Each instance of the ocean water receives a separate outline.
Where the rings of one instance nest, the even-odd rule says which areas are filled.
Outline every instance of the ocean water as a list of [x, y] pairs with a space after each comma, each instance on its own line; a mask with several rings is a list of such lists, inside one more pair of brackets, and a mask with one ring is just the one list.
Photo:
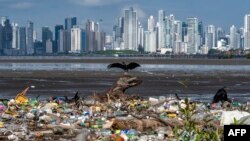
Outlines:
[[[107, 71], [107, 65], [109, 64], [101, 63], [1, 63], [0, 66], [0, 72], [1, 70], [18, 71], [66, 71]], [[135, 69], [134, 71], [149, 72], [159, 72], [159, 71], [163, 72], [167, 71], [186, 72], [208, 72], [225, 71], [238, 72], [236, 71], [245, 72], [250, 72], [250, 65], [194, 65], [186, 64], [188, 65], [182, 64], [144, 64], [140, 67]], [[117, 69], [119, 72], [119, 69], [112, 68], [112, 70], [116, 71]]]

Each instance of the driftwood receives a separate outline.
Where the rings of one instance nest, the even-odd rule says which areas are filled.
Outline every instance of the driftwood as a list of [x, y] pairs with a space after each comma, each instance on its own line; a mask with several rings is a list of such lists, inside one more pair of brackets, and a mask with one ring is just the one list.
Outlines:
[[93, 98], [96, 100], [100, 102], [107, 102], [114, 101], [118, 99], [122, 99], [120, 100], [124, 101], [129, 97], [125, 95], [125, 91], [130, 88], [133, 87], [140, 85], [143, 82], [137, 77], [135, 77], [127, 73], [124, 73], [116, 82], [112, 88], [105, 92], [98, 94], [94, 94]]
[[143, 132], [148, 131], [152, 131], [159, 127], [163, 127], [164, 125], [163, 123], [158, 121], [159, 120], [153, 119], [140, 119], [142, 120], [136, 119], [130, 119], [126, 120], [118, 119], [113, 119], [111, 127], [111, 129], [115, 130], [117, 129], [121, 130], [130, 129], [137, 129], [135, 130]]

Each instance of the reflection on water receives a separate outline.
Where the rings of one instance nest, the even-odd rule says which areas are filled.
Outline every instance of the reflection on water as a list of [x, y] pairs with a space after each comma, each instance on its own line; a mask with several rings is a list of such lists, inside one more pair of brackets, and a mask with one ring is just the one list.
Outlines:
[[[107, 65], [109, 64], [101, 63], [1, 63], [0, 66], [0, 70], [4, 70], [23, 71], [41, 70], [48, 71], [52, 70], [71, 71], [107, 71]], [[135, 71], [149, 71], [153, 72], [162, 71], [177, 71], [192, 72], [196, 72], [217, 71], [237, 71], [250, 72], [250, 65], [191, 65], [171, 64], [143, 64], [142, 67], [136, 69]], [[113, 69], [111, 70], [115, 70], [117, 69]]]

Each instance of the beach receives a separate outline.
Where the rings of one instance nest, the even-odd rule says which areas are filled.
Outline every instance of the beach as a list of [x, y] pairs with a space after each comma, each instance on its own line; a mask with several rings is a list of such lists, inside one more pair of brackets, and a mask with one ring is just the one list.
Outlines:
[[[16, 59], [0, 58], [0, 67], [4, 65], [11, 66], [9, 70], [5, 67], [0, 70], [0, 93], [3, 98], [9, 98], [13, 97], [27, 86], [34, 86], [36, 87], [30, 90], [28, 96], [35, 97], [39, 95], [43, 98], [51, 96], [72, 96], [78, 90], [81, 96], [91, 96], [94, 92], [99, 93], [108, 90], [123, 73], [121, 70], [117, 69], [106, 70], [106, 65], [110, 62], [120, 62], [122, 61], [131, 62], [135, 61], [147, 66], [138, 70], [131, 71], [130, 74], [137, 76], [144, 82], [137, 87], [128, 90], [127, 94], [143, 96], [170, 96], [176, 93], [183, 97], [188, 97], [198, 101], [211, 101], [213, 96], [219, 88], [226, 86], [229, 88], [228, 93], [229, 97], [245, 102], [250, 100], [250, 90], [249, 86], [250, 82], [250, 74], [246, 69], [241, 71], [241, 67], [246, 67], [250, 64], [249, 60], [223, 60], [211, 59], [207, 60], [201, 59], [140, 59], [136, 58], [130, 59], [118, 59], [114, 58], [96, 59], [69, 58], [65, 60], [65, 58], [49, 58], [43, 59], [32, 59], [28, 58]], [[49, 64], [53, 66], [60, 67], [61, 63], [71, 64], [90, 64], [95, 67], [91, 69], [79, 68], [63, 69], [59, 68], [43, 69], [47, 66], [39, 67], [40, 65]], [[230, 70], [216, 69], [216, 66], [220, 67], [221, 65], [228, 67], [234, 66], [235, 69]], [[19, 69], [18, 63], [21, 67], [24, 62], [26, 69]], [[170, 65], [171, 69], [164, 71], [164, 67], [170, 67], [165, 65]], [[197, 71], [193, 71], [198, 67], [201, 66], [201, 70]], [[153, 67], [163, 65], [163, 67], [156, 68], [157, 70]], [[198, 65], [190, 69], [190, 65]], [[173, 66], [172, 64], [179, 65], [179, 67]], [[206, 69], [202, 71], [202, 67], [206, 67]], [[39, 65], [34, 67], [34, 63]], [[97, 70], [93, 71], [94, 70], [96, 65]], [[14, 65], [16, 69], [12, 69]], [[181, 69], [182, 65], [185, 69]], [[175, 70], [176, 67], [179, 70]]]

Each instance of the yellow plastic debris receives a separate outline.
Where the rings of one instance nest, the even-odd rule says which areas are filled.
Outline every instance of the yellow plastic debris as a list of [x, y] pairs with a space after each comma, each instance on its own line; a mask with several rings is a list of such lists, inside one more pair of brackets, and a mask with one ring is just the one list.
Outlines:
[[176, 114], [168, 114], [168, 117], [171, 118], [175, 118], [176, 116]]
[[18, 113], [16, 111], [6, 110], [5, 113], [10, 115], [14, 117], [17, 117], [18, 115]]
[[0, 122], [0, 128], [4, 128], [4, 123], [2, 122]]
[[27, 96], [26, 98], [26, 94], [29, 89], [29, 88], [28, 86], [25, 90], [18, 94], [17, 95], [15, 98], [15, 102], [18, 104], [25, 104], [29, 102], [29, 100]]

